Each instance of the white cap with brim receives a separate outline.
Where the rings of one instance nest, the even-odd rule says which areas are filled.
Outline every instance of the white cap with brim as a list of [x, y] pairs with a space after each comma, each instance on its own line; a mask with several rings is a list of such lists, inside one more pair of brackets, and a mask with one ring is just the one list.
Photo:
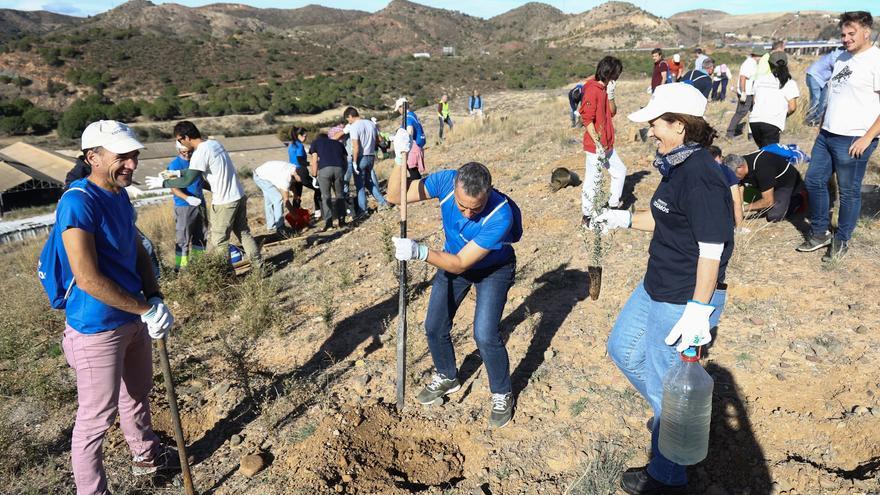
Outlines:
[[404, 104], [408, 102], [406, 97], [401, 97], [396, 100], [394, 107], [394, 111], [396, 111], [400, 109]]
[[138, 141], [130, 127], [125, 124], [111, 120], [101, 120], [89, 124], [83, 132], [81, 139], [81, 149], [84, 150], [101, 147], [111, 152], [119, 155], [145, 148], [145, 146]]
[[700, 91], [690, 84], [682, 83], [673, 83], [657, 86], [647, 106], [627, 116], [632, 122], [650, 122], [664, 114], [669, 113], [684, 114], [699, 117], [704, 117], [707, 104], [707, 100]]

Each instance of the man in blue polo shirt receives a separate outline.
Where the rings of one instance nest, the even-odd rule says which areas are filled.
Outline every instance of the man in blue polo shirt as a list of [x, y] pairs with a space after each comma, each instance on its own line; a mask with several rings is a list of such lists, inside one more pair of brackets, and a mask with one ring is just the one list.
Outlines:
[[[203, 206], [202, 177], [200, 176], [185, 188], [172, 188], [175, 222], [175, 270], [187, 267], [191, 256], [196, 257], [205, 250], [205, 243]], [[180, 171], [189, 169], [189, 159], [193, 152], [177, 142], [175, 144], [178, 154], [166, 169], [170, 171]]]
[[134, 210], [125, 189], [132, 181], [132, 176], [137, 167], [139, 149], [143, 148], [127, 125], [112, 121], [99, 121], [89, 125], [82, 134], [82, 148], [85, 162], [92, 168], [88, 177], [73, 181], [57, 205], [55, 229], [62, 234], [63, 252], [58, 256], [66, 256], [75, 281], [66, 302], [66, 326], [61, 347], [76, 376], [78, 408], [71, 441], [71, 455], [77, 494], [109, 494], [103, 462], [102, 442], [107, 429], [114, 424], [118, 412], [120, 425], [133, 457], [132, 471], [137, 475], [149, 474], [169, 466], [173, 459], [161, 445], [151, 426], [149, 396], [152, 385], [151, 339], [164, 338], [174, 321], [163, 300], [146, 251], [138, 240], [134, 223]]
[[[446, 240], [443, 251], [433, 250], [411, 239], [393, 238], [396, 258], [403, 261], [416, 260], [424, 261], [438, 268], [433, 284], [425, 324], [428, 344], [436, 371], [431, 382], [416, 396], [419, 403], [426, 404], [460, 389], [457, 373], [455, 354], [450, 335], [453, 319], [460, 304], [472, 286], [476, 288], [476, 307], [473, 325], [475, 339], [488, 374], [491, 397], [490, 427], [503, 427], [511, 420], [513, 409], [513, 402], [508, 353], [499, 331], [500, 323], [508, 292], [514, 281], [516, 259], [512, 243], [518, 241], [522, 231], [519, 210], [510, 198], [493, 189], [489, 170], [480, 163], [470, 162], [455, 170], [437, 172], [424, 179], [410, 182], [405, 196], [408, 203], [438, 198]], [[400, 166], [395, 166], [388, 182], [387, 201], [400, 204]], [[402, 129], [395, 138], [395, 151], [399, 152], [407, 146], [398, 144], [410, 136]]]

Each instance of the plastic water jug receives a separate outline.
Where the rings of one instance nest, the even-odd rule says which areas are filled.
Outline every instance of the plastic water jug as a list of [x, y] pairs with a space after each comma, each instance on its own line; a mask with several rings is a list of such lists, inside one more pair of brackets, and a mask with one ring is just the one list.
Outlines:
[[712, 402], [713, 380], [700, 364], [696, 348], [689, 348], [681, 354], [681, 361], [666, 374], [663, 381], [663, 392], [659, 439], [659, 450], [666, 458], [680, 465], [693, 465], [703, 460], [707, 456], [709, 438]]

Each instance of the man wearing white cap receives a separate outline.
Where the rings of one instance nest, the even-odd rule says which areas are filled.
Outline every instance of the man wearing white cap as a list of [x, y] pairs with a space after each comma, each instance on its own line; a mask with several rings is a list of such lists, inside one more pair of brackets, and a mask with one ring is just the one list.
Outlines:
[[[651, 462], [644, 468], [624, 473], [620, 482], [625, 492], [634, 495], [663, 494], [685, 494], [687, 475], [685, 467], [670, 460], [658, 448], [664, 376], [679, 360], [679, 352], [710, 343], [710, 329], [717, 325], [726, 299], [724, 279], [727, 265], [733, 250], [734, 223], [731, 195], [723, 174], [708, 150], [716, 134], [703, 117], [708, 100], [695, 88], [685, 83], [674, 83], [657, 87], [648, 106], [628, 116], [633, 122], [649, 122], [649, 135], [658, 143], [654, 165], [663, 177], [651, 200], [650, 211], [631, 212], [609, 209], [594, 219], [594, 227], [603, 229], [630, 228], [652, 232], [646, 274], [621, 311], [608, 339], [607, 348], [610, 357], [638, 392], [647, 399], [654, 412]], [[708, 427], [708, 423], [694, 424], [693, 428]]]
[[125, 190], [132, 182], [132, 175], [137, 168], [139, 151], [143, 146], [126, 125], [113, 121], [98, 121], [89, 125], [82, 134], [82, 148], [85, 161], [92, 169], [88, 177], [73, 182], [58, 204], [55, 228], [61, 233], [63, 248], [75, 280], [66, 302], [66, 325], [62, 345], [66, 359], [76, 374], [78, 409], [71, 442], [73, 472], [78, 494], [109, 494], [103, 463], [102, 442], [107, 429], [114, 424], [118, 411], [121, 428], [133, 456], [133, 473], [148, 474], [169, 467], [174, 458], [161, 445], [151, 426], [149, 395], [152, 384], [151, 338], [164, 338], [174, 321], [165, 304], [152, 270], [149, 257], [136, 235], [133, 207]]

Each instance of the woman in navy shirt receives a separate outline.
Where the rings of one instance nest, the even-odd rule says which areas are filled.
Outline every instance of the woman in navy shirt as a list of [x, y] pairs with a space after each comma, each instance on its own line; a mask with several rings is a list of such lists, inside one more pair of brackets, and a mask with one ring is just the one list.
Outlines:
[[621, 311], [609, 337], [608, 352], [614, 362], [653, 409], [652, 459], [646, 468], [623, 473], [621, 487], [629, 494], [676, 494], [685, 492], [687, 479], [685, 467], [666, 459], [657, 448], [664, 376], [679, 360], [679, 353], [692, 346], [700, 346], [711, 342], [710, 329], [717, 325], [725, 300], [725, 271], [733, 249], [734, 228], [731, 197], [724, 176], [707, 149], [717, 134], [703, 118], [707, 100], [695, 87], [682, 83], [657, 86], [648, 106], [628, 116], [634, 122], [650, 122], [649, 134], [657, 143], [657, 154], [654, 164], [663, 177], [651, 200], [650, 211], [636, 212], [608, 210], [596, 217], [595, 229], [632, 228], [652, 232], [647, 273]]

